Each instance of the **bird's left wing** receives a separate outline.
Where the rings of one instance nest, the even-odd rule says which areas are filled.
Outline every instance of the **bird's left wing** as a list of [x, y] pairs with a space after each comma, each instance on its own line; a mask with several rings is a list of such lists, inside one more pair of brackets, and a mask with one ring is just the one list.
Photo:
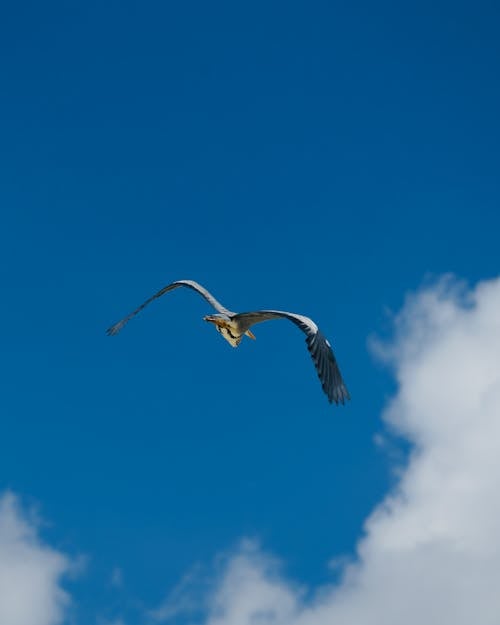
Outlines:
[[312, 358], [324, 391], [330, 403], [343, 403], [351, 398], [344, 382], [331, 346], [316, 324], [308, 317], [290, 312], [270, 310], [257, 311], [237, 314], [232, 319], [241, 324], [242, 329], [247, 329], [254, 324], [271, 319], [285, 318], [291, 321], [301, 329], [306, 335], [306, 344]]
[[197, 292], [215, 308], [219, 313], [230, 315], [235, 314], [221, 305], [212, 294], [198, 283], [192, 280], [180, 280], [171, 283], [163, 288], [147, 300], [131, 313], [107, 330], [107, 335], [116, 335], [130, 319], [144, 309], [149, 303], [165, 294], [167, 292], [182, 286], [187, 287]]

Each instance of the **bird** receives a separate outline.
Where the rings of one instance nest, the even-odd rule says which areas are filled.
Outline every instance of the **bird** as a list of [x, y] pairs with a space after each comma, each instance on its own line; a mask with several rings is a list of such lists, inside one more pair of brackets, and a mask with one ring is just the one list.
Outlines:
[[312, 319], [303, 315], [279, 310], [261, 310], [239, 313], [227, 309], [205, 288], [193, 280], [177, 280], [164, 287], [148, 299], [132, 312], [112, 326], [107, 329], [107, 335], [112, 336], [117, 335], [129, 320], [140, 312], [154, 300], [179, 287], [186, 287], [193, 290], [199, 294], [216, 310], [218, 314], [205, 315], [203, 320], [214, 325], [216, 329], [231, 346], [236, 348], [245, 336], [256, 339], [250, 328], [254, 325], [263, 321], [283, 318], [289, 320], [305, 333], [306, 337], [305, 341], [313, 361], [324, 392], [330, 403], [343, 404], [351, 398], [344, 382], [331, 346], [329, 342]]

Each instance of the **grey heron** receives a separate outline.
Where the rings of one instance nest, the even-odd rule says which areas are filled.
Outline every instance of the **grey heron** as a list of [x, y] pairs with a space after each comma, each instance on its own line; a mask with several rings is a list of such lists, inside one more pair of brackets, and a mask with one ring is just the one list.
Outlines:
[[130, 319], [144, 309], [149, 303], [170, 291], [179, 287], [186, 287], [192, 289], [201, 295], [216, 310], [218, 314], [207, 315], [202, 319], [215, 325], [218, 332], [235, 348], [239, 345], [244, 335], [256, 339], [250, 329], [255, 324], [268, 320], [283, 318], [290, 320], [305, 333], [307, 347], [311, 355], [324, 391], [330, 403], [341, 404], [351, 398], [343, 380], [331, 346], [318, 327], [310, 318], [299, 314], [276, 310], [262, 310], [238, 313], [229, 310], [220, 304], [211, 293], [195, 281], [189, 280], [178, 280], [164, 287], [128, 315], [107, 330], [108, 335], [116, 335]]

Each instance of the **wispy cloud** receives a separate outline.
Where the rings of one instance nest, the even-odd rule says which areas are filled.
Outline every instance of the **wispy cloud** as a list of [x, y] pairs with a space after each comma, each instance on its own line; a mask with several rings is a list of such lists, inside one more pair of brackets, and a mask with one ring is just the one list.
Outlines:
[[34, 516], [23, 511], [18, 498], [11, 493], [7, 493], [0, 497], [0, 624], [5, 625], [58, 625], [63, 622], [70, 604], [69, 594], [62, 587], [62, 581], [66, 575], [72, 572], [73, 564], [67, 556], [44, 543], [38, 535], [38, 521]]
[[111, 586], [115, 588], [121, 588], [123, 585], [123, 572], [121, 568], [119, 567], [114, 567], [111, 573], [110, 582]]
[[207, 609], [207, 599], [213, 587], [213, 580], [201, 566], [198, 564], [193, 566], [189, 572], [185, 574], [175, 587], [171, 589], [159, 607], [153, 610], [148, 613], [149, 618], [156, 622], [161, 623], [170, 621], [180, 615], [184, 617], [188, 616], [194, 619]]
[[[391, 363], [399, 386], [396, 395], [383, 416], [390, 429], [410, 441], [413, 450], [396, 486], [367, 519], [354, 562], [342, 564], [339, 584], [306, 593], [283, 576], [275, 560], [248, 542], [227, 560], [221, 576], [206, 605], [205, 625], [329, 625], [348, 623], [352, 625], [441, 625], [446, 622], [455, 625], [498, 625], [500, 612], [500, 496], [500, 297], [500, 279], [484, 282], [471, 291], [449, 277], [409, 297], [401, 313], [396, 317], [394, 339], [377, 350]], [[177, 603], [174, 591], [163, 615], [167, 618], [182, 612], [185, 595]]]

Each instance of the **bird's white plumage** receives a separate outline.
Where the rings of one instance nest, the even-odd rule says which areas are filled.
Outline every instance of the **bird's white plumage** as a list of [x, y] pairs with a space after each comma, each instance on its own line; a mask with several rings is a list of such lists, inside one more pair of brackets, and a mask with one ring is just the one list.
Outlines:
[[313, 333], [318, 333], [318, 327], [314, 321], [308, 317], [300, 314], [292, 313], [285, 311], [270, 310], [264, 312], [275, 313], [281, 316], [285, 316], [288, 318], [294, 318], [305, 326]]

